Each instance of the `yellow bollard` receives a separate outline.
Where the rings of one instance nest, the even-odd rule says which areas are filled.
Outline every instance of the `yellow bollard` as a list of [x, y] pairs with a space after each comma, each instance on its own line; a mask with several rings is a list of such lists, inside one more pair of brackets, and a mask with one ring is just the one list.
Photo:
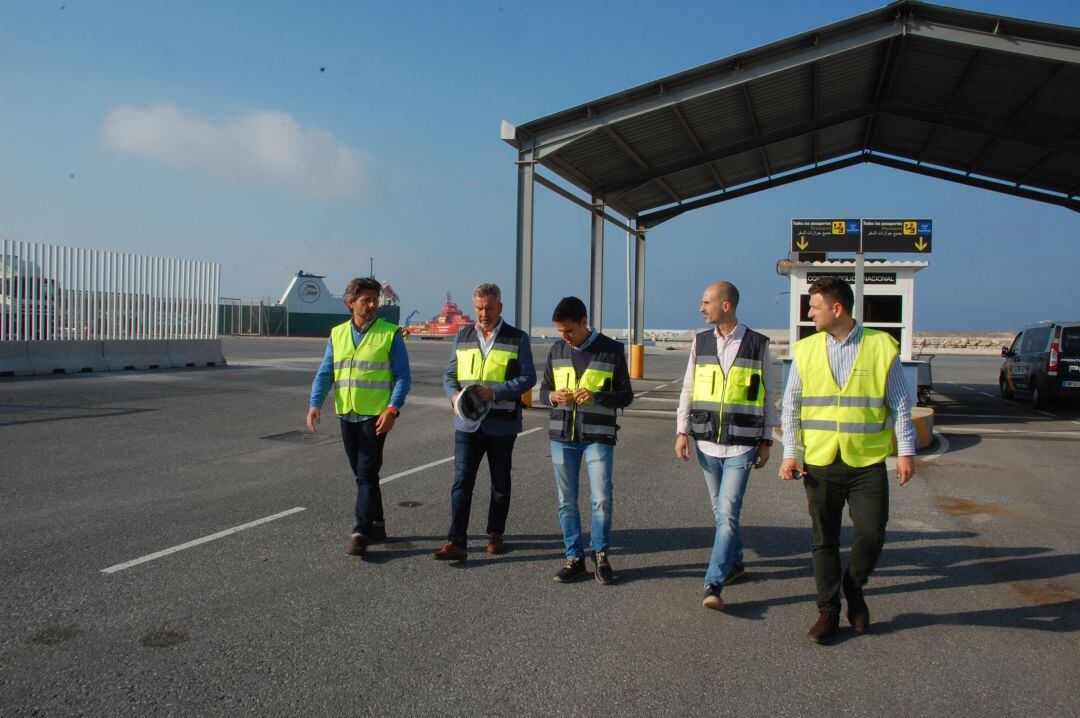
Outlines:
[[637, 379], [643, 378], [644, 364], [644, 345], [640, 344], [631, 344], [630, 361], [630, 378]]

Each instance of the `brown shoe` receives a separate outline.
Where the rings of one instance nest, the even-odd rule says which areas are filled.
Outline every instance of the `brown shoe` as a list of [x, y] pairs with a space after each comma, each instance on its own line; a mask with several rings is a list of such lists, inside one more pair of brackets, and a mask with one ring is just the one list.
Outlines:
[[467, 550], [463, 547], [457, 545], [452, 542], [447, 542], [444, 546], [433, 554], [435, 560], [450, 561], [465, 561], [467, 558]]
[[496, 555], [500, 555], [506, 552], [506, 546], [500, 533], [491, 533], [488, 546], [485, 551], [489, 554]]
[[839, 622], [838, 613], [834, 613], [822, 611], [814, 625], [810, 629], [807, 635], [810, 640], [819, 644], [827, 644], [833, 639], [837, 631]]
[[356, 556], [363, 556], [366, 554], [369, 542], [365, 536], [361, 534], [353, 534], [350, 543], [347, 553]]

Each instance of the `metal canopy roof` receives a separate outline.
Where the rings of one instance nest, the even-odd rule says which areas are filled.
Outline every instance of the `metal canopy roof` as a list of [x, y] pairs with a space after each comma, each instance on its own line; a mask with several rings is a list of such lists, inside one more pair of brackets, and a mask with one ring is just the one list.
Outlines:
[[518, 149], [523, 161], [541, 164], [645, 229], [692, 209], [867, 161], [1080, 210], [1080, 29], [905, 1], [628, 90], [515, 127], [505, 125], [503, 138]]

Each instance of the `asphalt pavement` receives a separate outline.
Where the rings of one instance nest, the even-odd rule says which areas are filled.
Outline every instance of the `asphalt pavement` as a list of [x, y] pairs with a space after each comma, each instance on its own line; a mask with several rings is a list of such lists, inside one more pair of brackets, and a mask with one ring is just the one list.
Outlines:
[[[857, 637], [846, 624], [833, 646], [813, 646], [804, 635], [816, 617], [809, 557], [810, 532], [803, 488], [776, 478], [781, 446], [766, 468], [753, 473], [742, 513], [749, 578], [724, 590], [723, 614], [701, 608], [701, 588], [714, 529], [700, 467], [673, 458], [674, 413], [687, 353], [650, 350], [634, 404], [623, 416], [616, 455], [612, 560], [618, 583], [554, 583], [562, 552], [543, 410], [530, 409], [516, 447], [506, 556], [483, 553], [488, 488], [483, 468], [474, 499], [469, 561], [449, 565], [430, 558], [448, 531], [453, 442], [451, 413], [440, 384], [450, 344], [409, 340], [414, 387], [386, 447], [383, 493], [390, 539], [363, 559], [345, 555], [355, 494], [330, 403], [317, 435], [302, 426], [311, 380], [326, 340], [246, 338], [224, 341], [229, 367], [0, 379], [0, 713], [7, 715], [111, 714], [548, 715], [1076, 715], [1080, 669], [1079, 409], [1074, 405], [1041, 411], [997, 396], [997, 359], [941, 356], [933, 359], [937, 440], [919, 456], [916, 479], [892, 491], [888, 543], [867, 591], [873, 630]], [[537, 343], [533, 350], [541, 367], [548, 345]]]

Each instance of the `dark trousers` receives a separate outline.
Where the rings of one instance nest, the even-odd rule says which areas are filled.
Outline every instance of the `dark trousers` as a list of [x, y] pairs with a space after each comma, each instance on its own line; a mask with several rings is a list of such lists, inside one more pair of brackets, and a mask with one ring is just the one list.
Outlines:
[[379, 474], [383, 459], [383, 451], [386, 435], [376, 436], [375, 431], [376, 419], [359, 422], [351, 422], [340, 420], [343, 443], [357, 486], [354, 532], [370, 537], [373, 524], [382, 525], [384, 520], [382, 498], [379, 483]]
[[862, 589], [880, 557], [885, 537], [889, 499], [886, 467], [884, 462], [861, 468], [847, 466], [839, 458], [830, 466], [806, 466], [805, 486], [813, 529], [812, 561], [817, 589], [817, 604], [820, 611], [839, 612], [841, 583], [844, 579], [839, 553], [842, 513], [846, 501], [853, 524], [853, 540], [846, 573], [853, 588]]
[[491, 492], [486, 532], [502, 534], [505, 530], [506, 519], [509, 511], [511, 494], [511, 475], [512, 453], [516, 435], [502, 436], [492, 436], [479, 430], [469, 433], [455, 430], [455, 480], [451, 493], [452, 517], [448, 540], [458, 546], [466, 546], [473, 490], [481, 461], [486, 453], [491, 479]]

